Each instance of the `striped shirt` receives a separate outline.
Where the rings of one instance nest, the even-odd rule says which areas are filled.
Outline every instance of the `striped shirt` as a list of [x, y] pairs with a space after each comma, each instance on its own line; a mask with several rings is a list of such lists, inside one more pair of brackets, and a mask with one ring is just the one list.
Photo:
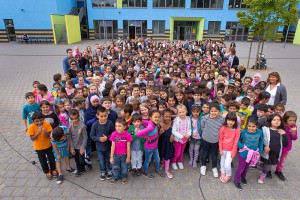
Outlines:
[[209, 114], [204, 116], [203, 116], [201, 120], [201, 124], [202, 136], [205, 141], [211, 143], [217, 143], [219, 140], [219, 131], [223, 124], [225, 119], [221, 116], [218, 118], [213, 119], [212, 117], [211, 119]]

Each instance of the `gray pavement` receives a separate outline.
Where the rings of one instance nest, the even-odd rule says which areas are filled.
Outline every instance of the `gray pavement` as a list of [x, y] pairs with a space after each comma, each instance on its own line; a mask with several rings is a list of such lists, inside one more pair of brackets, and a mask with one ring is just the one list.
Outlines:
[[[24, 94], [32, 89], [31, 83], [35, 80], [43, 82], [50, 88], [52, 84], [52, 74], [62, 72], [61, 62], [67, 47], [72, 47], [76, 45], [69, 45], [36, 44], [24, 45], [13, 43], [0, 43], [0, 62], [1, 76], [0, 83], [1, 99], [0, 108], [1, 112], [0, 119], [1, 124], [0, 135], [0, 199], [106, 199], [97, 195], [123, 199], [253, 199], [300, 199], [299, 183], [300, 172], [299, 142], [295, 142], [292, 150], [286, 162], [284, 172], [288, 180], [283, 182], [274, 176], [271, 180], [267, 179], [265, 184], [260, 185], [256, 182], [260, 174], [255, 170], [250, 170], [248, 176], [248, 185], [243, 187], [245, 191], [238, 191], [234, 186], [232, 180], [226, 184], [222, 184], [219, 179], [213, 178], [209, 165], [206, 176], [202, 176], [200, 182], [204, 197], [201, 194], [199, 186], [199, 166], [196, 171], [187, 167], [187, 154], [185, 158], [186, 168], [182, 171], [173, 172], [174, 176], [173, 180], [157, 177], [153, 180], [149, 180], [144, 177], [132, 178], [130, 172], [127, 186], [120, 183], [109, 185], [108, 181], [99, 181], [99, 167], [97, 163], [95, 153], [92, 157], [93, 169], [89, 170], [82, 176], [78, 178], [64, 171], [66, 181], [58, 186], [54, 180], [49, 181], [39, 169], [27, 161], [36, 161], [36, 166], [39, 166], [38, 159], [33, 152], [32, 142], [24, 132], [21, 114], [22, 107], [25, 103]], [[299, 52], [300, 48], [289, 43], [284, 50], [283, 44], [275, 43], [266, 43], [264, 51], [268, 60], [268, 70], [262, 72], [264, 79], [270, 71], [278, 71], [288, 91], [288, 102], [286, 110], [295, 110], [300, 116], [300, 104], [298, 104], [298, 98], [300, 94], [299, 86], [300, 82], [298, 64], [300, 60]], [[241, 62], [246, 64], [250, 43], [237, 43], [237, 49]], [[81, 50], [88, 45], [94, 46], [95, 41], [85, 41], [77, 45]], [[16, 153], [6, 142], [4, 138], [21, 154]], [[254, 71], [249, 69], [247, 74], [252, 75]], [[251, 61], [252, 65], [254, 56], [253, 51]], [[75, 167], [73, 159], [71, 164]], [[255, 43], [252, 50], [256, 49]]]

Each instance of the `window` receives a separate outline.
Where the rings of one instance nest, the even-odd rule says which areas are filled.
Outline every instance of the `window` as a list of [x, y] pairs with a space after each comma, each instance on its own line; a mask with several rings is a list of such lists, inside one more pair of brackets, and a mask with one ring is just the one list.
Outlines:
[[92, 7], [112, 7], [116, 8], [117, 6], [117, 0], [92, 0]]
[[219, 35], [220, 33], [221, 22], [219, 21], [209, 21], [208, 24], [208, 35]]
[[157, 7], [168, 8], [184, 8], [185, 6], [185, 0], [153, 0], [153, 7], [159, 8]]
[[247, 5], [243, 4], [243, 0], [229, 0], [229, 9], [247, 9], [248, 7]]
[[123, 7], [147, 7], [147, 0], [123, 0]]
[[153, 34], [165, 34], [165, 21], [157, 20], [153, 20], [152, 23]]
[[191, 8], [205, 8], [218, 9], [222, 9], [223, 7], [223, 0], [191, 0]]

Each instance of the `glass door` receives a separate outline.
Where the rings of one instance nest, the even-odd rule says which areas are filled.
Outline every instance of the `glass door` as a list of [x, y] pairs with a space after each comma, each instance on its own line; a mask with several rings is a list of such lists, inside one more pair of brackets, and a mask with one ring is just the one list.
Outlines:
[[142, 27], [138, 26], [136, 26], [136, 34], [134, 34], [138, 37], [142, 37]]
[[184, 41], [185, 40], [191, 40], [191, 27], [185, 27]]

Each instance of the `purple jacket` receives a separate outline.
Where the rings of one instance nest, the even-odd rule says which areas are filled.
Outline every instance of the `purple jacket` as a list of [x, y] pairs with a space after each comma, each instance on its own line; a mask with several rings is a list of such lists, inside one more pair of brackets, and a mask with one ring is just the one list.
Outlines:
[[136, 133], [136, 137], [137, 136], [141, 138], [146, 138], [146, 140], [144, 144], [144, 147], [148, 149], [152, 150], [156, 148], [157, 148], [158, 144], [158, 128], [153, 122], [149, 120], [150, 121], [143, 121], [142, 125], [146, 127], [146, 128]]
[[296, 128], [298, 127], [295, 125], [290, 127], [289, 126], [285, 126], [285, 129], [288, 141], [288, 146], [284, 147], [283, 147], [282, 151], [285, 152], [289, 152], [292, 148], [292, 141], [297, 140], [297, 134], [298, 136], [297, 129], [295, 135], [293, 136], [292, 137], [291, 128], [297, 127]]

